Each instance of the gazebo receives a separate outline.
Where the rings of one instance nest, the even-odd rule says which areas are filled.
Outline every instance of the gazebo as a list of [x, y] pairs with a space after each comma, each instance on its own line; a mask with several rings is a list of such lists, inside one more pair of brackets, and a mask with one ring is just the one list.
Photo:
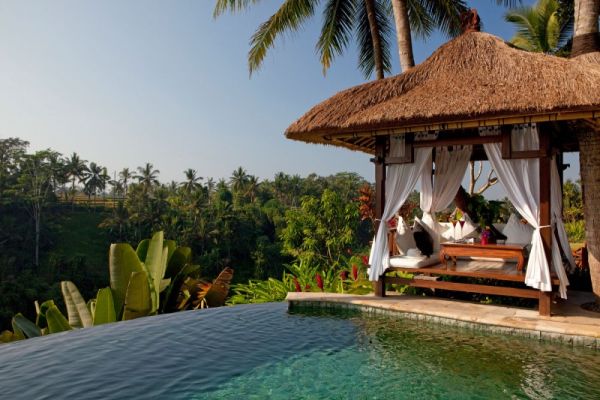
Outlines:
[[338, 146], [374, 155], [375, 168], [376, 212], [377, 221], [387, 221], [403, 204], [419, 179], [421, 183], [421, 207], [435, 229], [435, 214], [450, 204], [460, 184], [456, 171], [464, 171], [469, 160], [489, 160], [513, 205], [534, 229], [526, 270], [463, 270], [441, 264], [415, 269], [395, 269], [434, 275], [466, 276], [524, 283], [528, 288], [507, 287], [394, 277], [385, 274], [390, 271], [387, 225], [379, 222], [370, 257], [370, 278], [374, 283], [376, 296], [385, 296], [385, 283], [399, 283], [422, 287], [539, 299], [540, 315], [550, 315], [553, 292], [566, 297], [567, 279], [563, 262], [572, 262], [562, 219], [562, 156], [564, 152], [579, 150], [575, 130], [587, 123], [596, 124], [600, 117], [600, 68], [587, 64], [538, 53], [521, 51], [490, 34], [472, 31], [463, 34], [442, 46], [421, 64], [399, 75], [357, 86], [343, 91], [315, 106], [286, 130], [286, 137], [294, 140]]

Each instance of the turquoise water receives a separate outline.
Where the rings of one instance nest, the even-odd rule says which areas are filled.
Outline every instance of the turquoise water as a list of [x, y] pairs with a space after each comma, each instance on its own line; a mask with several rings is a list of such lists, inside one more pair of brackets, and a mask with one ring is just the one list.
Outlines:
[[380, 399], [522, 399], [600, 399], [600, 352], [511, 337], [505, 337], [406, 320], [351, 314], [327, 314], [320, 312], [287, 313], [286, 304], [278, 303], [194, 311], [141, 319], [18, 342], [0, 347], [0, 394], [5, 399]]

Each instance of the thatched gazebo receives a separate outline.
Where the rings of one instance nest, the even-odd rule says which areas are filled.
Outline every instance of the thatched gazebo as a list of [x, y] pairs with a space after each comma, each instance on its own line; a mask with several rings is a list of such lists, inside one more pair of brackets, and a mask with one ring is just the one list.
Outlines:
[[[557, 266], [556, 233], [562, 221], [552, 203], [553, 170], [562, 175], [562, 152], [579, 150], [575, 131], [581, 123], [596, 124], [600, 119], [600, 67], [538, 53], [530, 53], [516, 49], [493, 35], [479, 32], [468, 32], [443, 45], [421, 64], [402, 74], [347, 89], [315, 106], [287, 129], [286, 137], [290, 139], [344, 147], [375, 155], [376, 212], [378, 220], [386, 215], [386, 177], [394, 167], [404, 168], [416, 164], [418, 150], [425, 148], [440, 150], [452, 146], [470, 146], [472, 160], [489, 159], [494, 144], [500, 155], [493, 164], [495, 168], [509, 167], [506, 184], [517, 161], [536, 172], [536, 189], [523, 195], [535, 199], [535, 205], [527, 204], [526, 211], [532, 211], [531, 222], [541, 238], [542, 260], [531, 255], [527, 275], [536, 263], [544, 264], [546, 284], [532, 285], [529, 276], [497, 273], [464, 273], [446, 268], [416, 270], [428, 274], [468, 276], [523, 282], [538, 290], [506, 288], [491, 290], [481, 285], [450, 284], [450, 282], [422, 281], [386, 277], [387, 265], [371, 265], [378, 275], [370, 278], [376, 282], [376, 295], [384, 296], [386, 282], [406, 283], [416, 286], [523, 297], [540, 298], [540, 314], [550, 315], [551, 291], [547, 283], [564, 291], [565, 283]], [[519, 147], [516, 143], [524, 140], [518, 132], [526, 132], [536, 143], [534, 147]], [[396, 150], [398, 140], [402, 141], [402, 151]], [[379, 264], [382, 257], [370, 257]], [[529, 191], [526, 184], [520, 186], [522, 191]], [[551, 264], [555, 271], [547, 271]], [[387, 243], [381, 247], [388, 250]]]

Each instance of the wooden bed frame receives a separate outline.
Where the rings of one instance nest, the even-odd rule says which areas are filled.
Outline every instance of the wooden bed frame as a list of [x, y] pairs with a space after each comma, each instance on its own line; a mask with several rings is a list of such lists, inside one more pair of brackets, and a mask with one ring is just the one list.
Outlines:
[[[469, 263], [460, 261], [455, 265], [444, 265], [440, 263], [429, 267], [417, 268], [392, 267], [387, 269], [383, 277], [384, 284], [401, 284], [416, 287], [454, 291], [514, 297], [537, 299], [539, 306], [539, 314], [546, 316], [551, 315], [551, 304], [553, 292], [544, 292], [537, 289], [487, 285], [409, 278], [403, 278], [395, 276], [388, 276], [387, 272], [399, 271], [416, 275], [468, 277], [473, 278], [488, 279], [507, 282], [517, 282], [524, 283], [526, 273], [517, 270], [516, 265], [512, 263], [504, 263], [504, 267], [493, 266], [472, 268]], [[552, 285], [559, 286], [558, 278], [552, 275]]]

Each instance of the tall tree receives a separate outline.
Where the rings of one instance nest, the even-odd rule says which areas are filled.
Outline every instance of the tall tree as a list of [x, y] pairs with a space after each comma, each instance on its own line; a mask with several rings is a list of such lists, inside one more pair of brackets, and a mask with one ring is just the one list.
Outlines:
[[249, 176], [244, 168], [240, 166], [235, 171], [234, 170], [230, 179], [231, 189], [232, 187], [233, 192], [240, 193], [244, 191], [249, 180]]
[[78, 154], [74, 152], [67, 160], [67, 171], [71, 180], [71, 192], [72, 200], [74, 200], [75, 192], [75, 185], [76, 181], [82, 182], [84, 178], [84, 173], [87, 169], [86, 160], [82, 160]]
[[158, 175], [161, 172], [157, 169], [154, 169], [153, 164], [147, 162], [144, 167], [137, 167], [138, 175], [133, 176], [142, 186], [145, 194], [149, 192], [154, 186], [159, 184]]
[[513, 9], [505, 14], [505, 20], [515, 25], [517, 29], [517, 33], [510, 41], [513, 45], [524, 50], [534, 52], [542, 52], [552, 54], [558, 53], [570, 38], [572, 33], [572, 27], [568, 20], [565, 21], [559, 16], [560, 4], [557, 0], [539, 0], [534, 6], [530, 7], [526, 6]]
[[39, 266], [40, 238], [43, 212], [47, 204], [54, 192], [52, 185], [53, 179], [53, 171], [50, 165], [50, 159], [54, 157], [56, 153], [50, 150], [45, 150], [23, 156], [20, 168], [21, 172], [19, 178], [17, 194], [23, 199], [26, 208], [34, 222], [35, 239], [34, 244], [34, 265]]
[[128, 169], [130, 168], [123, 168], [119, 173], [119, 178], [124, 190], [124, 195], [127, 196], [128, 186], [128, 185], [130, 181], [133, 177], [133, 173]]
[[197, 176], [197, 171], [194, 169], [188, 168], [190, 169], [185, 170], [184, 173], [186, 180], [182, 184], [182, 186], [186, 192], [190, 193], [196, 190], [202, 186], [200, 182], [204, 177]]
[[110, 179], [110, 177], [107, 173], [106, 168], [102, 167], [94, 162], [91, 162], [88, 168], [84, 173], [84, 191], [90, 196], [92, 195], [97, 196], [98, 193], [104, 191], [107, 183]]
[[3, 202], [5, 190], [16, 182], [11, 182], [17, 175], [20, 163], [29, 143], [18, 138], [7, 138], [5, 139], [0, 139], [0, 205]]
[[[600, 209], [599, 205], [600, 201], [600, 161], [597, 156], [600, 152], [600, 126], [597, 122], [585, 126], [578, 134], [580, 157], [580, 170], [583, 195], [586, 239], [588, 250], [589, 265], [593, 291], [597, 302], [600, 306]], [[598, 21], [600, 14], [600, 0], [575, 0], [574, 17], [575, 21], [572, 56], [578, 56], [590, 53], [600, 52], [600, 39]]]

